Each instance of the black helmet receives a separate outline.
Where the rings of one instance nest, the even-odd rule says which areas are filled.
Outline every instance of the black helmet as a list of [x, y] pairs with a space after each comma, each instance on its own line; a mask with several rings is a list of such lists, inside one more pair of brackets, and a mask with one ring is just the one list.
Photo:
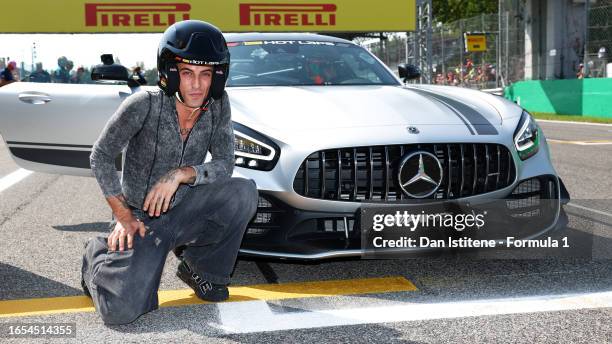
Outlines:
[[175, 23], [166, 29], [163, 35], [158, 49], [157, 62], [159, 79], [158, 86], [169, 96], [178, 95], [179, 101], [184, 101], [178, 87], [180, 81], [177, 63], [184, 63], [198, 65], [213, 65], [213, 74], [208, 95], [202, 106], [207, 103], [210, 98], [219, 99], [223, 94], [229, 70], [230, 55], [224, 37], [218, 28], [206, 22], [197, 20], [188, 20]]

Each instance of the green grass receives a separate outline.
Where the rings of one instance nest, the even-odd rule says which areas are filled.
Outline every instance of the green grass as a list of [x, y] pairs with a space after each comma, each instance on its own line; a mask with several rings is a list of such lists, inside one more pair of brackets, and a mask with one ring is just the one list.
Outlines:
[[607, 123], [612, 124], [612, 118], [608, 118], [592, 117], [577, 115], [561, 115], [552, 113], [530, 112], [537, 119], [552, 120], [569, 121], [584, 122], [603, 123]]

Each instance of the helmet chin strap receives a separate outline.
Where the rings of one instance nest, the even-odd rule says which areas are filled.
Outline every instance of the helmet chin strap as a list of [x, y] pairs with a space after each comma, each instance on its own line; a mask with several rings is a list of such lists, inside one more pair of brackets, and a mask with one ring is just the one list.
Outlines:
[[182, 96], [178, 90], [175, 94], [176, 99], [185, 106], [193, 109], [193, 110], [188, 118], [191, 119], [195, 112], [198, 110], [206, 111], [208, 106], [210, 102], [210, 96], [206, 98], [201, 106], [195, 108], [188, 105], [183, 101]]
[[[185, 103], [181, 94], [180, 95], [180, 91], [177, 91], [175, 94], [176, 99], [181, 103], [187, 107], [191, 108], [195, 108], [191, 106], [190, 106]], [[202, 105], [198, 107], [194, 107], [197, 109], [202, 109], [204, 110], [208, 104], [210, 97], [206, 98], [208, 99], [205, 99]]]

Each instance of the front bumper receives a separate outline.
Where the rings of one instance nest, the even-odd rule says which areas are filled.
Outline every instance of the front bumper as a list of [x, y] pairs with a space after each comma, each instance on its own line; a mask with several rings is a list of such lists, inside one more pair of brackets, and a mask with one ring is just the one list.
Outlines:
[[[257, 214], [249, 224], [240, 251], [241, 256], [252, 256], [307, 260], [361, 256], [363, 252], [361, 245], [360, 214], [359, 207], [356, 211], [346, 212], [328, 212], [307, 210], [294, 208], [272, 192], [260, 191], [260, 202]], [[481, 207], [495, 204], [498, 214], [494, 217], [502, 224], [512, 224], [512, 226], [499, 226], [505, 233], [499, 233], [499, 240], [505, 235], [511, 235], [519, 239], [534, 239], [564, 227], [567, 223], [567, 218], [561, 206], [569, 201], [569, 196], [562, 181], [557, 176], [546, 174], [518, 181], [513, 188], [502, 194], [496, 193], [496, 198], [469, 200]], [[404, 204], [414, 213], [425, 207], [422, 203]], [[418, 255], [432, 251], [415, 248], [405, 249], [406, 253]], [[465, 201], [459, 199], [443, 202], [449, 204]], [[380, 206], [381, 202], [372, 205]], [[500, 203], [504, 209], [500, 209]]]

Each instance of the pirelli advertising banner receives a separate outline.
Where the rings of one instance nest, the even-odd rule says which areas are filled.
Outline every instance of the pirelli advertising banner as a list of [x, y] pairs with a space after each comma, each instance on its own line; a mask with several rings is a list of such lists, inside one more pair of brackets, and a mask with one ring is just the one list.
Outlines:
[[209, 21], [225, 32], [244, 32], [252, 31], [267, 32], [298, 31], [321, 32], [378, 32], [411, 31], [415, 30], [416, 14], [416, 0], [388, 0], [374, 2], [370, 0], [323, 0], [319, 1], [295, 0], [211, 0], [185, 1], [158, 1], [154, 0], [140, 1], [118, 0], [114, 1], [52, 0], [20, 0], [11, 3], [14, 10], [11, 15], [4, 15], [0, 23], [0, 33], [106, 33], [161, 32], [168, 26], [177, 21], [192, 19]]

